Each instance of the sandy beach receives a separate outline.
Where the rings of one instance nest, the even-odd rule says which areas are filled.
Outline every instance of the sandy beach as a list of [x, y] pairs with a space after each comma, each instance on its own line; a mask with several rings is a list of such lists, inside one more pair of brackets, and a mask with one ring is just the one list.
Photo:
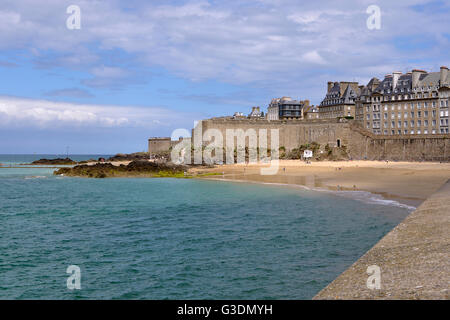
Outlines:
[[223, 165], [208, 169], [192, 169], [193, 172], [211, 172], [224, 173], [220, 176], [208, 177], [208, 179], [222, 179], [240, 181], [301, 185], [310, 188], [324, 188], [332, 190], [351, 190], [366, 191], [380, 195], [386, 199], [395, 200], [401, 203], [417, 207], [444, 184], [450, 177], [450, 163], [436, 163], [368, 161], [347, 161], [333, 162], [329, 161], [305, 163], [299, 160], [280, 160], [278, 173], [274, 175], [261, 175], [259, 170], [269, 164], [246, 164]]

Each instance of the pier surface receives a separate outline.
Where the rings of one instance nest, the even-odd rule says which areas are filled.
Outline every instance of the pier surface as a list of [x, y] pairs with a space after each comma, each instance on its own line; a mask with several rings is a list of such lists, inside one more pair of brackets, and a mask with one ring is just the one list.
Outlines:
[[[384, 237], [371, 249], [331, 283], [316, 295], [313, 299], [450, 299], [450, 179], [437, 191], [431, 196], [397, 226]], [[374, 265], [380, 267], [380, 289], [369, 289], [366, 282], [371, 274], [367, 274], [367, 268]]]

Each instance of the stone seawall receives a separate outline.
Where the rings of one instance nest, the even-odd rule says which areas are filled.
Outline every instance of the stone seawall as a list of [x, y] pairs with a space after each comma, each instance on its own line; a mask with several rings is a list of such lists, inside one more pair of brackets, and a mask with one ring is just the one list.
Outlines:
[[[450, 299], [450, 267], [450, 179], [434, 194], [383, 238], [371, 249], [336, 279], [316, 295], [313, 299]], [[380, 289], [368, 289], [367, 284], [368, 277], [367, 268], [374, 265], [380, 267]]]
[[[427, 135], [402, 135], [398, 136], [376, 135], [363, 128], [355, 121], [332, 119], [323, 119], [303, 121], [293, 120], [280, 120], [272, 121], [243, 119], [245, 120], [216, 119], [201, 120], [203, 136], [208, 129], [215, 129], [221, 133], [224, 145], [226, 149], [226, 136], [227, 130], [255, 131], [258, 140], [260, 130], [264, 128], [267, 132], [267, 142], [270, 149], [271, 129], [279, 129], [279, 146], [289, 151], [300, 146], [314, 142], [320, 144], [320, 150], [324, 152], [327, 144], [329, 148], [344, 147], [349, 159], [362, 160], [423, 161], [441, 161], [446, 162], [450, 161], [450, 135], [431, 134]], [[154, 138], [149, 140], [149, 152], [154, 153], [167, 151], [180, 141], [170, 141], [170, 138]], [[208, 145], [210, 141], [203, 141], [203, 145]]]
[[350, 159], [359, 160], [425, 161], [441, 161], [446, 162], [450, 161], [450, 135], [402, 135], [398, 136], [382, 135], [376, 135], [363, 128], [355, 121], [324, 120], [294, 121], [240, 120], [212, 119], [202, 121], [203, 132], [209, 129], [218, 129], [224, 138], [224, 146], [227, 129], [235, 130], [240, 129], [245, 130], [254, 129], [258, 135], [260, 129], [267, 129], [268, 141], [270, 141], [270, 129], [279, 129], [279, 146], [289, 151], [302, 145], [315, 142], [321, 145], [321, 151], [327, 145], [332, 148], [340, 146], [344, 146]]
[[226, 148], [226, 130], [235, 130], [242, 129], [244, 132], [250, 129], [255, 130], [259, 139], [259, 129], [267, 129], [267, 140], [270, 147], [270, 129], [279, 129], [279, 147], [283, 147], [288, 151], [307, 143], [316, 142], [324, 146], [328, 144], [335, 147], [338, 143], [347, 143], [346, 137], [348, 136], [348, 124], [341, 123], [337, 121], [323, 120], [300, 121], [292, 120], [275, 120], [270, 121], [266, 120], [233, 120], [211, 119], [202, 121], [202, 126], [203, 132], [209, 129], [214, 129], [219, 130], [224, 138], [224, 143]]
[[353, 159], [382, 160], [405, 161], [441, 161], [446, 162], [450, 161], [450, 135], [402, 135], [398, 136], [380, 135], [375, 135], [360, 127], [356, 123], [352, 123], [349, 128], [349, 134], [347, 138], [349, 142], [349, 152]]

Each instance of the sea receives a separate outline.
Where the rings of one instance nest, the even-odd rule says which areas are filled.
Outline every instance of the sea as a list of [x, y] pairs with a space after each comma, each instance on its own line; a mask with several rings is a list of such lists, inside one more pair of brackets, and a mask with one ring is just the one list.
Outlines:
[[[369, 193], [336, 193], [277, 185], [263, 185], [237, 182], [163, 178], [123, 178], [93, 179], [53, 176], [53, 168], [17, 168], [18, 164], [28, 163], [36, 159], [62, 157], [57, 155], [0, 155], [0, 243], [0, 299], [310, 299], [345, 270], [414, 209], [391, 201], [374, 200]], [[110, 155], [68, 155], [72, 159], [80, 161]]]

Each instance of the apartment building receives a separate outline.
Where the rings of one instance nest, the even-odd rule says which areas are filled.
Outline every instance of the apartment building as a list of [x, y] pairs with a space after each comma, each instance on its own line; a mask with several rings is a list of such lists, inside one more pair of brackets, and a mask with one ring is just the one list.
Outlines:
[[360, 88], [360, 94], [356, 100], [355, 119], [361, 122], [365, 128], [376, 134], [391, 135], [436, 134], [449, 134], [449, 112], [450, 82], [450, 76], [447, 67], [441, 67], [439, 72], [428, 72], [416, 69], [404, 74], [397, 72], [386, 75], [382, 81], [375, 78], [371, 79], [367, 86]]
[[290, 97], [283, 97], [281, 98], [277, 98], [273, 99], [269, 105], [267, 113], [267, 119], [270, 120], [293, 119], [303, 119], [303, 108], [309, 106], [309, 100], [300, 101], [291, 99]]
[[319, 117], [323, 119], [344, 117], [351, 118], [355, 118], [356, 100], [360, 94], [360, 87], [358, 86], [358, 82], [328, 82], [327, 90], [327, 94], [320, 104], [319, 109]]

